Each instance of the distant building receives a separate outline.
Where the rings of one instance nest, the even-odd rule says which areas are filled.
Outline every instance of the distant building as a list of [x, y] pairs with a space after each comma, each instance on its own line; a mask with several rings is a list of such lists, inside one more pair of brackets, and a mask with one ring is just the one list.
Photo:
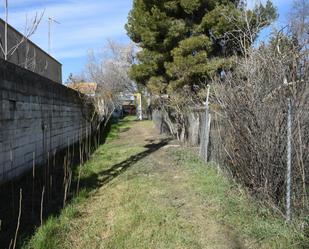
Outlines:
[[[34, 72], [58, 83], [62, 83], [62, 67], [61, 63], [56, 60], [43, 50], [39, 47], [29, 40], [26, 40], [18, 47], [14, 53], [8, 56], [8, 61], [22, 67]], [[8, 25], [8, 51], [21, 41], [24, 36], [10, 25]], [[5, 21], [0, 18], [0, 42], [3, 48], [4, 47], [5, 27]], [[4, 59], [4, 54], [0, 50], [0, 58]]]
[[97, 88], [97, 83], [89, 82], [81, 82], [79, 83], [72, 83], [68, 84], [68, 87], [77, 91], [88, 96], [95, 96], [95, 95]]
[[136, 105], [132, 102], [130, 101], [126, 102], [126, 101], [122, 103], [123, 116], [124, 115], [135, 115], [137, 111], [136, 109]]
[[136, 106], [135, 99], [134, 95], [130, 94], [121, 94], [120, 99], [121, 107], [123, 115], [135, 115], [137, 110]]

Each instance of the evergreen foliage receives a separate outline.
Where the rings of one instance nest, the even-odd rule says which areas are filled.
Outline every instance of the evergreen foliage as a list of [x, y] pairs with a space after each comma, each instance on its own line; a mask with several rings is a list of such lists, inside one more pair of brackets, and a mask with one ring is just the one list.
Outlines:
[[[130, 38], [142, 48], [137, 57], [138, 63], [133, 66], [130, 73], [131, 77], [140, 84], [146, 85], [154, 93], [164, 93], [174, 91], [185, 86], [192, 87], [206, 81], [212, 77], [228, 64], [227, 58], [241, 53], [237, 35], [228, 36], [227, 34], [240, 30], [254, 34], [253, 40], [257, 38], [258, 32], [276, 18], [276, 10], [269, 0], [265, 6], [261, 5], [257, 6], [252, 10], [246, 10], [244, 2], [239, 0], [134, 0], [132, 9], [129, 14], [126, 29]], [[252, 40], [247, 40], [246, 45], [251, 45]]]

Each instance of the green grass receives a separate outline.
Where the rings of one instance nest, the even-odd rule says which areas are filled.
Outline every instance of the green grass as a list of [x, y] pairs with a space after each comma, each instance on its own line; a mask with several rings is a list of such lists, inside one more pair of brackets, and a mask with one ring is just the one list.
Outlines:
[[[45, 222], [43, 226], [38, 229], [35, 235], [30, 240], [25, 242], [22, 248], [26, 249], [29, 248], [42, 249], [61, 248], [61, 239], [66, 232], [69, 231], [70, 225], [70, 221], [79, 216], [78, 206], [81, 204], [86, 202], [91, 192], [98, 190], [84, 187], [62, 211], [59, 217], [52, 216]], [[120, 153], [116, 145], [110, 143], [117, 139], [120, 133], [126, 131], [131, 128], [133, 122], [136, 118], [131, 115], [116, 123], [111, 124], [110, 130], [107, 136], [105, 144], [99, 147], [99, 149], [91, 156], [91, 160], [76, 169], [74, 173], [74, 180], [76, 183], [80, 168], [81, 170], [81, 182], [86, 179], [97, 174], [103, 170], [109, 169], [113, 165], [118, 163], [127, 158], [128, 154]], [[125, 151], [133, 154], [142, 149], [137, 147], [132, 147]]]
[[[117, 144], [111, 142], [119, 138], [119, 134], [123, 132], [128, 131], [132, 126], [132, 122], [137, 118], [133, 116], [128, 116], [116, 123], [113, 123], [107, 136], [105, 144], [99, 147], [99, 149], [91, 156], [91, 160], [82, 165], [81, 170], [81, 180], [86, 179], [101, 172], [101, 171], [109, 169], [112, 166], [123, 161], [128, 158], [128, 155], [133, 155], [138, 152], [139, 152], [143, 149], [138, 146], [132, 146], [129, 148], [126, 146], [122, 146], [122, 147]], [[79, 169], [76, 169], [75, 174], [75, 181], [78, 176]]]
[[[288, 225], [268, 208], [252, 199], [243, 189], [223, 176], [215, 165], [205, 165], [188, 149], [169, 147], [148, 155], [135, 162], [125, 171], [116, 175], [110, 182], [102, 184], [106, 176], [102, 172], [145, 151], [144, 145], [148, 144], [139, 132], [139, 128], [149, 130], [149, 136], [157, 137], [153, 132], [151, 122], [133, 122], [132, 118], [128, 118], [112, 126], [106, 142], [95, 152], [90, 161], [82, 166], [82, 182], [91, 179], [100, 183], [94, 188], [85, 188], [65, 208], [58, 217], [50, 217], [29, 241], [24, 245], [23, 249], [49, 249], [94, 248], [127, 249], [150, 248], [160, 249], [185, 248], [236, 248], [306, 248], [309, 244], [296, 225]], [[130, 133], [134, 128], [136, 133]]]
[[309, 238], [306, 238], [299, 228], [296, 221], [294, 224], [287, 224], [284, 219], [268, 207], [254, 199], [240, 186], [227, 179], [220, 171], [217, 165], [214, 164], [207, 167], [195, 157], [197, 156], [189, 152], [185, 153], [181, 150], [174, 152], [174, 160], [177, 160], [189, 170], [194, 176], [191, 183], [193, 188], [197, 189], [204, 197], [211, 200], [212, 204], [214, 204], [218, 207], [213, 211], [213, 215], [219, 220], [233, 227], [237, 233], [243, 234], [249, 238], [254, 238], [257, 243], [266, 248], [309, 248]]

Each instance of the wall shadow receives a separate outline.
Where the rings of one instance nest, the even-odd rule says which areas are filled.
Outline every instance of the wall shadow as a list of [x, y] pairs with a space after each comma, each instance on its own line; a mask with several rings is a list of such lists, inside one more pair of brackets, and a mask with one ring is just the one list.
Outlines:
[[[91, 136], [60, 151], [54, 154], [49, 157], [45, 165], [35, 165], [35, 173], [33, 177], [33, 170], [31, 169], [20, 177], [0, 185], [0, 218], [1, 222], [0, 231], [0, 249], [8, 249], [14, 238], [18, 220], [20, 193], [22, 189], [22, 202], [20, 225], [18, 233], [16, 248], [20, 248], [24, 242], [33, 235], [36, 229], [41, 223], [41, 204], [43, 203], [42, 215], [43, 221], [52, 216], [57, 216], [63, 208], [65, 181], [69, 171], [74, 172], [79, 165], [81, 160], [84, 162], [88, 160], [93, 152], [97, 149], [99, 145], [105, 143], [107, 136], [110, 132], [113, 121], [111, 120], [106, 126], [102, 125], [93, 131]], [[75, 188], [76, 184], [73, 180], [70, 190], [67, 193], [67, 204], [75, 195]]]
[[86, 178], [81, 180], [81, 184], [83, 188], [90, 189], [94, 189], [102, 186], [106, 184], [124, 172], [133, 165], [142, 159], [153, 153], [163, 147], [167, 145], [170, 141], [170, 139], [163, 139], [157, 143], [150, 143], [144, 146], [146, 150], [142, 152], [132, 156], [126, 160], [117, 164], [116, 164], [110, 168], [101, 172], [97, 174], [93, 174], [90, 176]]
[[[42, 214], [43, 222], [51, 216], [58, 216], [63, 208], [63, 204], [65, 184], [68, 168], [72, 172], [76, 172], [81, 160], [84, 162], [88, 160], [93, 152], [97, 149], [99, 145], [104, 144], [114, 122], [109, 122], [106, 127], [102, 127], [89, 138], [82, 141], [84, 150], [80, 158], [80, 144], [75, 144], [65, 149], [50, 157], [47, 164], [35, 167], [35, 176], [34, 178], [31, 170], [13, 181], [0, 185], [0, 218], [1, 222], [0, 233], [0, 248], [3, 249], [9, 248], [10, 244], [14, 238], [17, 225], [19, 208], [19, 197], [20, 191], [22, 188], [22, 204], [20, 224], [17, 240], [16, 248], [20, 248], [34, 233], [41, 223], [41, 204], [43, 199], [43, 209]], [[84, 189], [90, 191], [106, 184], [124, 172], [138, 161], [158, 150], [169, 143], [170, 139], [163, 139], [157, 143], [153, 140], [149, 141], [145, 146], [146, 150], [133, 156], [122, 162], [114, 165], [112, 167], [97, 174], [93, 174], [86, 178], [80, 180], [80, 190]], [[71, 187], [67, 194], [66, 204], [68, 204], [76, 194], [77, 181], [72, 179]], [[44, 189], [44, 195], [42, 200], [43, 187]]]

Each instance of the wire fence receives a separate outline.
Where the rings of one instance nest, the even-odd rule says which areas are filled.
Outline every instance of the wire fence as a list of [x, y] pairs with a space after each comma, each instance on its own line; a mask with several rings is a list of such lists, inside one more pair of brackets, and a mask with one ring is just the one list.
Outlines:
[[[290, 94], [279, 94], [263, 101], [251, 103], [238, 101], [225, 98], [224, 91], [229, 91], [228, 96], [234, 90], [225, 86], [225, 90], [220, 89], [220, 97], [222, 101], [219, 108], [215, 100], [208, 108], [208, 102], [202, 117], [200, 133], [200, 156], [205, 162], [214, 161], [227, 170], [233, 177], [246, 186], [256, 195], [262, 199], [271, 201], [282, 213], [288, 221], [294, 216], [308, 217], [309, 213], [308, 191], [309, 161], [309, 84], [302, 82], [297, 87], [289, 88]], [[229, 105], [224, 104], [228, 100]]]

